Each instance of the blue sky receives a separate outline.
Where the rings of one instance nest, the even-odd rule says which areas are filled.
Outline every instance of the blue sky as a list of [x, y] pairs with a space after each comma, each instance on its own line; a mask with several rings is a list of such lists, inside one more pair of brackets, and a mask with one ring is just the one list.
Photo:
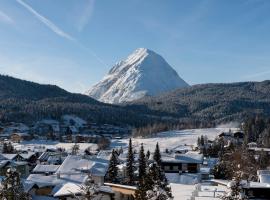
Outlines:
[[151, 49], [162, 55], [184, 80], [191, 84], [214, 82], [233, 82], [254, 80], [258, 81], [270, 79], [270, 0], [146, 0], [25, 0], [0, 0], [0, 73], [41, 83], [56, 84], [71, 92], [83, 92], [105, 75], [114, 63], [124, 58], [137, 48], [142, 47]]

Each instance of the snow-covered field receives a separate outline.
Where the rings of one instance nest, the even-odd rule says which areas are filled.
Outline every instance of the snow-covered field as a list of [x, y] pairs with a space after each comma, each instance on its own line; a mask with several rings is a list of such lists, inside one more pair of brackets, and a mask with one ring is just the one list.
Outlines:
[[173, 194], [175, 200], [190, 200], [190, 198], [192, 194], [192, 193], [195, 189], [195, 185], [190, 185], [176, 184], [172, 183], [174, 184], [170, 184], [172, 190], [172, 194]]
[[[202, 135], [206, 135], [210, 140], [213, 139], [221, 133], [223, 132], [227, 132], [231, 129], [233, 131], [237, 129], [235, 128], [211, 128], [207, 129], [193, 129], [177, 131], [171, 131], [159, 133], [155, 137], [143, 139], [144, 138], [133, 138], [133, 144], [135, 148], [139, 148], [140, 144], [143, 143], [146, 150], [150, 150], [152, 152], [154, 151], [156, 143], [158, 142], [160, 147], [161, 151], [164, 151], [166, 149], [172, 149], [186, 145], [193, 145], [197, 143], [197, 138]], [[113, 148], [120, 147], [122, 146], [123, 148], [127, 147], [129, 140], [130, 139], [122, 139], [118, 140], [113, 140], [111, 146]]]

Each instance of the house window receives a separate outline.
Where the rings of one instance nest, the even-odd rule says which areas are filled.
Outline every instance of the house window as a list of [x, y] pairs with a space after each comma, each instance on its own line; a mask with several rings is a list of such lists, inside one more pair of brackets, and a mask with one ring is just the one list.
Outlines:
[[188, 164], [188, 170], [189, 172], [193, 172], [196, 173], [197, 171], [197, 164]]
[[168, 166], [164, 166], [164, 171], [169, 171], [170, 169], [170, 167]]

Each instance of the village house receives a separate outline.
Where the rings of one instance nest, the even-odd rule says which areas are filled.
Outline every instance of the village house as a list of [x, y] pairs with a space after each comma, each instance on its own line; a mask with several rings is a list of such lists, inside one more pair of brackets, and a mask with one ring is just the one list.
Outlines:
[[170, 155], [170, 154], [165, 155], [167, 154], [162, 155], [162, 166], [163, 170], [167, 173], [199, 173], [200, 171], [200, 167], [203, 163], [203, 155], [199, 154], [192, 153], [188, 154], [174, 154]]
[[[77, 184], [73, 183], [67, 183], [65, 184], [64, 184], [57, 190], [53, 193], [53, 197], [62, 200], [66, 200], [81, 199], [82, 194], [83, 196], [84, 191], [82, 191], [82, 185]], [[108, 186], [101, 186], [99, 189], [99, 193], [95, 199], [104, 200], [115, 200], [113, 190]]]
[[22, 141], [28, 141], [32, 139], [32, 136], [30, 134], [26, 133], [22, 133], [16, 132], [17, 133], [12, 133], [10, 136], [11, 141], [15, 143], [20, 143]]
[[56, 174], [61, 177], [62, 175], [77, 174], [86, 174], [91, 173], [92, 177], [96, 184], [103, 185], [104, 181], [104, 178], [106, 174], [108, 166], [108, 160], [103, 159], [92, 156], [93, 157], [85, 157], [73, 155], [69, 155], [62, 164], [57, 171]]
[[103, 185], [110, 186], [111, 188], [114, 193], [114, 200], [134, 200], [135, 198], [135, 193], [137, 189], [137, 187], [133, 186], [123, 185], [110, 183], [106, 183]]
[[62, 164], [66, 157], [67, 157], [67, 153], [63, 152], [53, 151], [46, 150], [48, 151], [43, 152], [38, 158], [38, 162], [39, 164], [52, 165], [58, 165]]
[[86, 157], [74, 155], [69, 155], [64, 161], [61, 165], [45, 165], [39, 164], [33, 169], [33, 173], [27, 178], [26, 183], [29, 193], [35, 196], [44, 196], [52, 198], [61, 199], [74, 199], [74, 193], [79, 199], [82, 194], [81, 190], [79, 190], [80, 186], [85, 182], [89, 174], [90, 174], [96, 184], [100, 186], [100, 195], [102, 196], [102, 200], [109, 200], [113, 199], [114, 193], [108, 186], [103, 186], [104, 182], [104, 178], [106, 174], [108, 166], [108, 161], [100, 158], [94, 157]]

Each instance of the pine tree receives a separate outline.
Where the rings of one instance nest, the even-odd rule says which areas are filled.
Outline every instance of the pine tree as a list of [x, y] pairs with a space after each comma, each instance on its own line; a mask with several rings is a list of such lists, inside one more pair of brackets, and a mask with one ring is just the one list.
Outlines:
[[147, 167], [150, 163], [150, 158], [151, 154], [149, 150], [148, 150], [146, 154], [146, 159]]
[[139, 154], [139, 181], [138, 188], [135, 193], [135, 200], [145, 200], [146, 196], [146, 190], [147, 192], [146, 183], [146, 159], [145, 157], [143, 144], [141, 144], [141, 148]]
[[30, 199], [29, 195], [24, 192], [23, 184], [21, 182], [19, 173], [15, 170], [17, 169], [9, 168], [6, 173], [6, 177], [3, 179], [1, 184], [2, 186], [0, 192], [0, 197], [1, 199], [12, 200], [28, 200]]
[[146, 174], [146, 160], [144, 150], [143, 144], [141, 144], [141, 148], [139, 154], [139, 176], [141, 180]]
[[150, 151], [148, 149], [146, 156], [146, 157], [149, 161], [150, 158], [150, 154], [151, 155]]
[[127, 162], [127, 184], [132, 185], [134, 185], [134, 178], [135, 180], [134, 175], [134, 157], [132, 145], [132, 141], [130, 138], [129, 143], [128, 151]]
[[158, 142], [156, 145], [156, 146], [153, 158], [154, 158], [154, 161], [159, 165], [157, 166], [161, 166], [161, 156]]
[[113, 149], [111, 157], [109, 163], [107, 178], [108, 181], [114, 183], [117, 181], [118, 171], [117, 164], [118, 166], [118, 159], [116, 151]]
[[171, 189], [165, 176], [165, 175], [162, 170], [156, 163], [152, 163], [150, 166], [144, 182], [145, 183], [144, 187], [146, 191], [147, 199], [160, 200], [165, 200], [172, 199], [172, 196]]

